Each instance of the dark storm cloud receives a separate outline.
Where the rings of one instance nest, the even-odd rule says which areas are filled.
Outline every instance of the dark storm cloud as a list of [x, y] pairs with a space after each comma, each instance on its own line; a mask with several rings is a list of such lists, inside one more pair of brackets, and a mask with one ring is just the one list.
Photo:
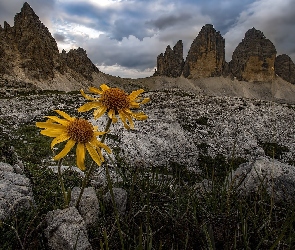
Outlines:
[[53, 38], [54, 36], [54, 39], [58, 42], [65, 42], [66, 38], [63, 34], [58, 33], [54, 33]]
[[[279, 54], [286, 53], [295, 61], [295, 34], [294, 30], [295, 24], [295, 0], [289, 0], [280, 1], [274, 0], [181, 0], [135, 0], [111, 1], [107, 4], [99, 4], [107, 1], [71, 0], [28, 0], [28, 2], [45, 25], [49, 28], [60, 46], [64, 48], [82, 47], [86, 50], [89, 57], [97, 66], [102, 65], [106, 68], [113, 65], [119, 65], [130, 71], [138, 70], [142, 71], [156, 66], [157, 55], [165, 51], [167, 45], [173, 47], [178, 40], [182, 40], [184, 47], [184, 60], [191, 44], [205, 24], [213, 24], [214, 28], [225, 38], [225, 49], [227, 61], [231, 59], [232, 52], [244, 37], [246, 31], [253, 27], [262, 31], [266, 37], [274, 43]], [[6, 21], [13, 26], [13, 18], [20, 10], [23, 4], [18, 0], [0, 0], [0, 24]], [[83, 30], [84, 26], [91, 29], [87, 31]]]
[[183, 13], [179, 15], [175, 15], [161, 16], [157, 19], [149, 21], [148, 21], [145, 23], [159, 29], [160, 30], [162, 30], [168, 27], [174, 26], [176, 24], [180, 25], [181, 24], [185, 24], [188, 20], [192, 19], [192, 17], [190, 13]]

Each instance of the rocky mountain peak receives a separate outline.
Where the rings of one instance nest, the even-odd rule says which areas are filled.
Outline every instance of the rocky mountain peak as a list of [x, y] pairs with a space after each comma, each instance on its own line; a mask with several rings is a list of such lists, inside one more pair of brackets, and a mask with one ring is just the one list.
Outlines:
[[191, 77], [196, 78], [205, 77], [218, 76], [222, 75], [223, 68], [225, 63], [225, 41], [221, 34], [214, 29], [213, 25], [207, 23], [201, 30], [198, 35], [193, 42], [188, 53], [185, 63], [183, 73], [184, 77]]
[[255, 39], [266, 39], [266, 38], [263, 33], [264, 32], [260, 32], [262, 31], [255, 29], [254, 27], [250, 29], [245, 33], [245, 38], [243, 39], [252, 39], [250, 40]]
[[283, 79], [288, 82], [295, 84], [295, 65], [291, 58], [287, 55], [285, 54], [281, 54], [283, 55], [278, 55], [275, 60], [275, 73]]
[[183, 56], [183, 45], [182, 40], [179, 40], [175, 45], [172, 50], [169, 44], [168, 46], [167, 46], [164, 54], [164, 56], [162, 52], [157, 58], [157, 70], [154, 75], [155, 76], [162, 76], [177, 77], [181, 76], [183, 68], [184, 63]]
[[2, 60], [0, 62], [0, 75], [6, 75], [31, 81], [35, 81], [52, 80], [63, 75], [64, 78], [75, 79], [79, 82], [87, 80], [92, 81], [92, 73], [99, 71], [87, 56], [86, 51], [81, 48], [68, 52], [59, 53], [57, 43], [46, 26], [41, 21], [29, 4], [25, 2], [20, 12], [15, 15], [14, 20], [14, 26], [10, 26], [7, 22], [4, 22], [4, 28], [0, 28], [0, 52]]
[[275, 76], [274, 65], [275, 60], [276, 56], [276, 49], [272, 42], [264, 36], [262, 32], [253, 28], [247, 31], [243, 40], [239, 44], [233, 53], [232, 60], [229, 65], [231, 74], [239, 80], [243, 80], [253, 82], [259, 81], [263, 81], [268, 82], [273, 80]]

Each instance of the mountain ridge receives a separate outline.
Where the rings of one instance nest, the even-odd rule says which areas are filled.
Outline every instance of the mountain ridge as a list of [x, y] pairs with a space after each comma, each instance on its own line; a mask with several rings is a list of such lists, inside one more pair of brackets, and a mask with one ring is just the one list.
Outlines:
[[[143, 78], [133, 79], [117, 77], [103, 73], [90, 61], [84, 48], [73, 49], [68, 52], [63, 51], [59, 53], [56, 41], [28, 3], [24, 2], [21, 12], [15, 15], [14, 26], [10, 26], [6, 21], [3, 28], [0, 24], [0, 55], [2, 59], [0, 63], [0, 78], [1, 96], [8, 92], [13, 95], [14, 93], [41, 89], [46, 90], [73, 91], [92, 86], [98, 87], [103, 83], [124, 88], [129, 91], [137, 87], [141, 87], [147, 90], [154, 90], [166, 88], [178, 88], [200, 94], [219, 95], [224, 95], [271, 100], [291, 103], [295, 103], [295, 85], [290, 83], [273, 73], [269, 81], [254, 81], [247, 81], [247, 76], [239, 77], [229, 74], [229, 64], [224, 61], [224, 51], [222, 51], [224, 40], [220, 34], [214, 30], [213, 25], [205, 25], [193, 43], [198, 52], [192, 52], [191, 60], [190, 67], [187, 60], [183, 61], [182, 42], [178, 42], [174, 48], [167, 47], [166, 54], [158, 57], [157, 64], [159, 72], [154, 76]], [[294, 77], [285, 68], [292, 66], [292, 61], [286, 56], [280, 58], [282, 62], [276, 68], [281, 66], [279, 74], [289, 74], [287, 80], [293, 81]], [[200, 56], [208, 62], [205, 69], [195, 67], [194, 62]], [[264, 34], [252, 29], [249, 35], [259, 36]], [[264, 66], [271, 70], [273, 61]], [[213, 42], [216, 36], [220, 37], [217, 40], [218, 46]], [[187, 73], [185, 79], [182, 73], [185, 68]], [[219, 67], [214, 66], [215, 56]], [[215, 47], [219, 47], [219, 53], [214, 52]], [[201, 37], [206, 37], [208, 41], [202, 41]], [[209, 72], [213, 66], [214, 73]], [[207, 50], [209, 45], [211, 49]]]

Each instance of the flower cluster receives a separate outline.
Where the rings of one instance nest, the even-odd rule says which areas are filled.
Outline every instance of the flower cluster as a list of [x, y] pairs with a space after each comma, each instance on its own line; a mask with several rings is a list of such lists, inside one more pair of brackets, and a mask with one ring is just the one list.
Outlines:
[[[59, 160], [65, 157], [76, 144], [76, 156], [77, 166], [83, 171], [85, 171], [85, 155], [87, 151], [95, 163], [99, 166], [104, 162], [104, 158], [100, 149], [104, 149], [106, 152], [111, 153], [111, 149], [104, 143], [105, 135], [108, 132], [109, 126], [107, 126], [104, 132], [98, 130], [98, 126], [93, 126], [90, 122], [84, 119], [72, 117], [63, 111], [55, 110], [62, 118], [55, 116], [46, 116], [47, 120], [44, 122], [37, 122], [36, 126], [43, 129], [40, 134], [54, 138], [51, 144], [52, 149], [56, 144], [67, 141], [64, 147], [54, 158], [54, 160]], [[126, 129], [134, 129], [134, 123], [132, 118], [139, 120], [144, 120], [149, 117], [142, 112], [135, 113], [130, 110], [140, 108], [140, 105], [148, 102], [150, 98], [143, 98], [139, 95], [145, 91], [142, 89], [135, 91], [128, 95], [124, 90], [117, 88], [111, 88], [104, 84], [99, 89], [92, 87], [89, 88], [90, 92], [98, 96], [93, 97], [87, 94], [81, 89], [81, 93], [86, 99], [91, 101], [84, 104], [77, 110], [80, 112], [85, 112], [95, 108], [93, 115], [96, 120], [106, 112], [109, 118], [109, 125], [118, 121], [118, 115]], [[97, 137], [102, 136], [100, 141]]]

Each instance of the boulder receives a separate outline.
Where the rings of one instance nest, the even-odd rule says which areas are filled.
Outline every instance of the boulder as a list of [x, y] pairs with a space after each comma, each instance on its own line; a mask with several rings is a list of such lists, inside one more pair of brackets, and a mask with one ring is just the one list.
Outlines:
[[0, 220], [4, 220], [9, 218], [12, 215], [18, 212], [23, 210], [30, 209], [34, 204], [34, 200], [30, 181], [27, 177], [22, 174], [16, 173], [14, 167], [6, 163], [0, 162]]
[[286, 201], [290, 201], [295, 202], [295, 167], [281, 162], [277, 160], [264, 157], [260, 157], [252, 161], [241, 165], [229, 176], [229, 183], [239, 191], [243, 196], [247, 196], [254, 192], [254, 193], [261, 192], [261, 190], [265, 189], [268, 195], [274, 198], [276, 202]]
[[[113, 188], [114, 200], [116, 207], [119, 213], [120, 214], [124, 214], [126, 210], [127, 200], [127, 191], [121, 188]], [[108, 207], [112, 207], [113, 208], [111, 193], [109, 190], [104, 197], [104, 201], [105, 201]]]
[[46, 216], [47, 225], [48, 225], [45, 231], [45, 234], [48, 240], [48, 244], [52, 249], [57, 250], [91, 250], [92, 248], [88, 240], [85, 222], [75, 207], [71, 207], [61, 210], [60, 209], [48, 212]]
[[[99, 211], [99, 202], [95, 191], [93, 187], [88, 187], [86, 188], [85, 188], [82, 196], [80, 202], [78, 209], [82, 217], [83, 218], [87, 228], [93, 226], [94, 226], [98, 219]], [[71, 199], [70, 206], [75, 206], [81, 190], [82, 189], [78, 187], [74, 187], [72, 190], [71, 195]]]

